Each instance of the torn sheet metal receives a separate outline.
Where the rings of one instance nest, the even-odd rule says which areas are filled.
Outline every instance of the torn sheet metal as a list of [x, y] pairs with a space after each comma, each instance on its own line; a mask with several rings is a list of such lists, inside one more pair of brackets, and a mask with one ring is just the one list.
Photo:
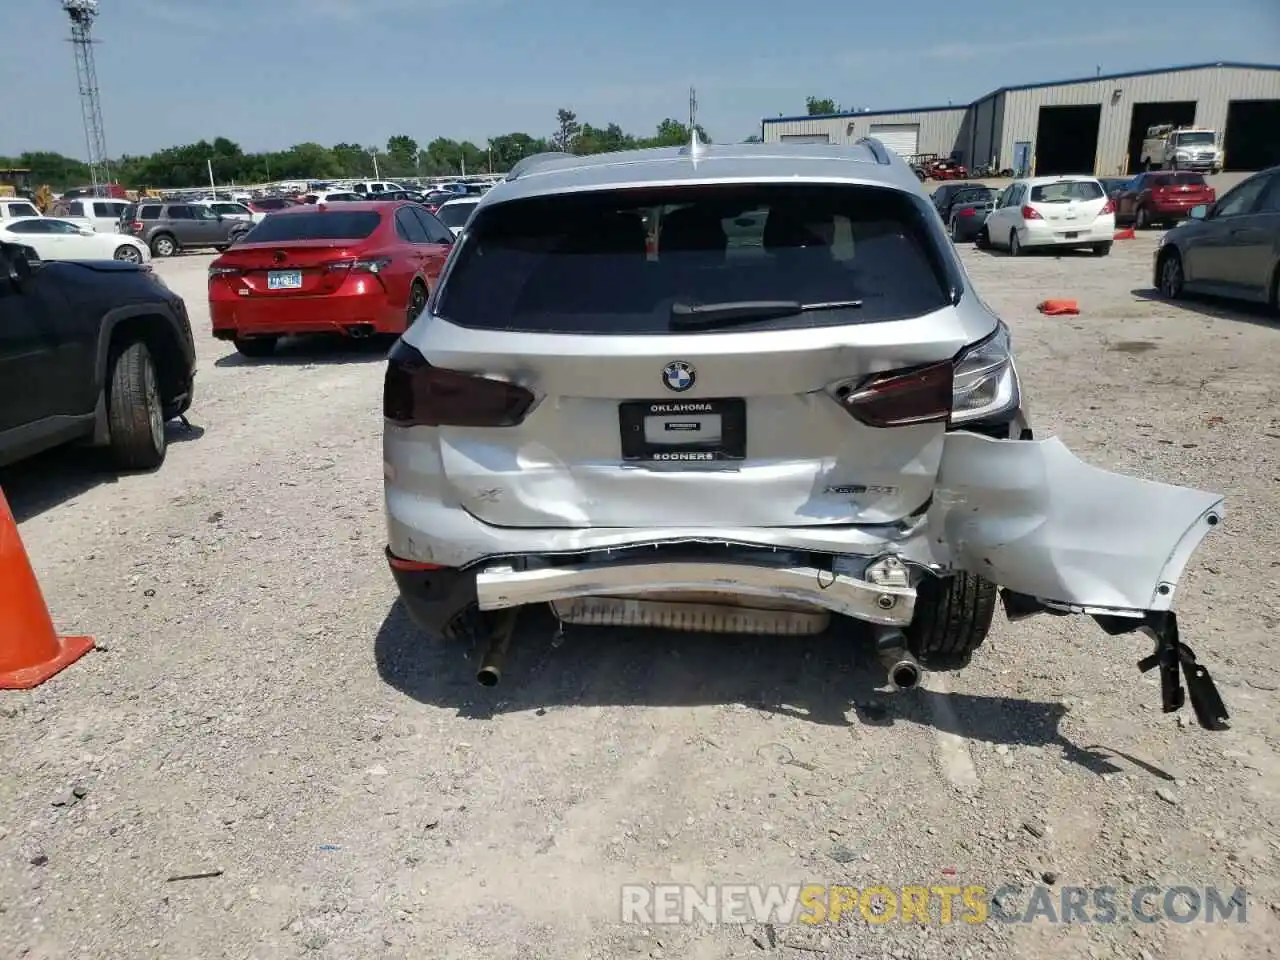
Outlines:
[[1042, 600], [1091, 608], [1139, 611], [1170, 610], [1177, 583], [1190, 557], [1208, 531], [1222, 520], [1224, 499], [1221, 495], [1117, 474], [1083, 463], [1056, 438], [1038, 441], [1001, 441], [958, 431], [946, 437], [935, 494], [926, 525], [935, 562], [982, 575], [1004, 587]]

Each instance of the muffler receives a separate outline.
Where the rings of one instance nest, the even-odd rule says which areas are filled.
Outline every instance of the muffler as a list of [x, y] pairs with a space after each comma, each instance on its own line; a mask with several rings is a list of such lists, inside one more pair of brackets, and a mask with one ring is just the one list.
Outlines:
[[502, 669], [516, 623], [518, 608], [512, 608], [502, 613], [487, 641], [476, 676], [477, 680], [482, 686], [493, 687], [499, 683]]
[[907, 648], [905, 635], [898, 628], [880, 627], [875, 629], [875, 645], [879, 661], [886, 672], [889, 683], [897, 690], [908, 690], [918, 686], [923, 672], [921, 666]]
[[374, 333], [374, 326], [371, 324], [359, 324], [347, 328], [347, 334], [353, 339], [363, 339], [371, 337]]

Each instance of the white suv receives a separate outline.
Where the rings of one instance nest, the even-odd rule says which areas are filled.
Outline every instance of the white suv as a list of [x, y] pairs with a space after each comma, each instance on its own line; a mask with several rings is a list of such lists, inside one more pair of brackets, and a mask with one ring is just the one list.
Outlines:
[[908, 166], [873, 139], [853, 146], [703, 145], [590, 156], [553, 156], [528, 164], [479, 200], [425, 311], [389, 354], [384, 391], [384, 470], [389, 562], [407, 612], [431, 635], [488, 642], [480, 678], [494, 681], [512, 621], [495, 613], [548, 602], [561, 622], [779, 634], [811, 634], [848, 618], [869, 623], [891, 683], [911, 687], [924, 669], [964, 665], [988, 632], [999, 587], [1011, 618], [1047, 611], [1090, 614], [1112, 635], [1145, 629], [1155, 634], [1167, 681], [1184, 665], [1199, 718], [1217, 724], [1226, 712], [1177, 636], [1170, 604], [1194, 547], [1221, 518], [1222, 496], [1106, 472], [1076, 459], [1059, 441], [1032, 439], [1006, 327], [976, 295], [934, 209]]
[[1013, 182], [1000, 194], [977, 239], [978, 246], [1004, 247], [1015, 257], [1033, 248], [1067, 248], [1090, 247], [1094, 253], [1104, 256], [1110, 253], [1115, 235], [1115, 205], [1096, 178], [1086, 176], [1032, 177]]

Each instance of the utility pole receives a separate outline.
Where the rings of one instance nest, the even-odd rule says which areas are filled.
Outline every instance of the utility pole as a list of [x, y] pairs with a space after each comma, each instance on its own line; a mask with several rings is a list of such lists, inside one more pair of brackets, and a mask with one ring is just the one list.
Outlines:
[[69, 41], [73, 44], [88, 156], [88, 162], [94, 195], [100, 195], [100, 188], [111, 182], [93, 50], [92, 25], [98, 14], [98, 0], [62, 0], [62, 8], [71, 20], [71, 34]]
[[373, 171], [374, 179], [376, 180], [380, 179], [377, 157], [377, 148], [375, 147], [370, 149], [370, 153], [373, 163]]
[[689, 94], [689, 127], [691, 134], [696, 130], [697, 98], [695, 88], [690, 87]]

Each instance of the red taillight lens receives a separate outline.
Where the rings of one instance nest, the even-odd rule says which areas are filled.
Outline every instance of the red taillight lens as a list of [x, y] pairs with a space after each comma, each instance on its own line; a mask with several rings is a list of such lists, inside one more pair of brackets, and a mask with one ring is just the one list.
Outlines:
[[137, 220], [130, 222], [129, 229], [136, 232], [143, 230], [143, 223]]
[[535, 398], [531, 392], [517, 385], [481, 376], [431, 366], [417, 350], [400, 340], [390, 352], [384, 383], [384, 417], [400, 426], [510, 427], [520, 423], [533, 405]]
[[1115, 214], [1115, 205], [1113, 200], [1108, 199], [1100, 211], [1099, 215], [1111, 214]]
[[1039, 213], [1032, 206], [1023, 206], [1021, 209], [1021, 215], [1024, 220], [1039, 220], [1043, 219]]
[[836, 392], [837, 399], [856, 419], [871, 427], [887, 427], [945, 421], [950, 417], [953, 398], [954, 365], [949, 361], [911, 370], [877, 374], [853, 387], [844, 387]]
[[974, 217], [976, 212], [973, 208], [963, 208], [958, 211], [958, 216], [965, 218]]

